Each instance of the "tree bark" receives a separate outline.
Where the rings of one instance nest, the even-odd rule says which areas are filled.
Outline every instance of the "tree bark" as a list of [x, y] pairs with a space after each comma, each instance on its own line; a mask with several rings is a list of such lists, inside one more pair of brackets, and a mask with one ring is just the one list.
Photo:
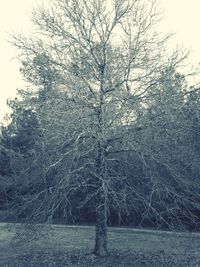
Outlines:
[[100, 256], [106, 256], [107, 254], [107, 196], [108, 192], [107, 191], [107, 186], [105, 156], [105, 151], [102, 144], [99, 143], [98, 155], [98, 159], [97, 161], [98, 165], [99, 181], [98, 180], [99, 186], [99, 191], [97, 196], [96, 219], [96, 234], [95, 245], [94, 254]]
[[97, 183], [99, 186], [99, 191], [97, 195], [96, 220], [96, 234], [95, 245], [94, 254], [100, 256], [106, 256], [107, 254], [107, 196], [108, 192], [107, 191], [107, 179], [106, 164], [106, 160], [104, 136], [104, 127], [102, 117], [102, 109], [100, 109], [99, 116], [99, 128], [98, 132], [100, 136], [99, 137], [98, 146], [97, 167], [97, 171], [99, 179], [98, 179]]
[[95, 245], [94, 254], [98, 256], [106, 256], [107, 254], [107, 214], [106, 207], [105, 203], [104, 203], [97, 207], [96, 214], [96, 234]]
[[103, 58], [101, 63], [99, 67], [100, 71], [101, 82], [99, 90], [99, 107], [97, 111], [98, 125], [97, 134], [98, 138], [97, 161], [97, 171], [99, 179], [98, 184], [99, 182], [99, 192], [97, 197], [96, 218], [96, 234], [94, 254], [98, 256], [107, 256], [107, 179], [106, 164], [105, 141], [105, 126], [104, 109], [105, 99], [104, 87], [105, 79], [106, 53], [105, 43], [104, 45], [103, 54]]

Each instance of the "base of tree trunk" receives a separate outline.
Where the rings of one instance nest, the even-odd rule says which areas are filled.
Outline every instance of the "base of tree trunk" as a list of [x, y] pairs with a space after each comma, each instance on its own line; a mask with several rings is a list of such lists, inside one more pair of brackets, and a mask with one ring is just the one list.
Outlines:
[[105, 205], [101, 205], [101, 206], [97, 208], [97, 210], [96, 217], [97, 215], [96, 222], [96, 235], [95, 244], [95, 248], [93, 253], [97, 256], [99, 256], [103, 257], [107, 255], [108, 255], [107, 248], [107, 222], [106, 224], [107, 218], [106, 209]]
[[95, 246], [94, 253], [96, 256], [100, 256], [103, 257], [108, 255], [107, 248], [107, 230], [104, 224], [102, 228], [102, 225], [97, 225], [96, 228], [96, 235]]
[[108, 253], [105, 251], [95, 251], [92, 253], [96, 256], [100, 257], [104, 257], [108, 256]]
[[99, 240], [96, 240], [95, 248], [93, 253], [97, 256], [104, 257], [108, 255], [107, 247], [107, 243], [104, 237], [100, 237], [100, 238], [97, 239]]

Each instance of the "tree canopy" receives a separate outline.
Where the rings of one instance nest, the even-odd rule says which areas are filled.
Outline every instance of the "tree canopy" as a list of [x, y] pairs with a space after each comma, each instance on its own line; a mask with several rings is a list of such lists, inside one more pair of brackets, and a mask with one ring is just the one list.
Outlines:
[[[198, 161], [199, 153], [198, 129], [199, 125], [199, 91], [188, 87], [185, 76], [178, 71], [179, 64], [183, 61], [185, 56], [177, 51], [166, 57], [166, 46], [169, 36], [161, 36], [156, 30], [156, 24], [159, 19], [155, 1], [132, 0], [128, 1], [84, 0], [56, 0], [46, 7], [41, 7], [33, 12], [33, 21], [39, 30], [38, 35], [34, 37], [13, 36], [13, 44], [19, 48], [19, 58], [22, 64], [21, 71], [26, 81], [30, 83], [29, 89], [19, 92], [20, 98], [9, 103], [13, 110], [10, 124], [1, 130], [1, 157], [0, 164], [4, 166], [0, 177], [8, 177], [12, 184], [18, 184], [15, 190], [1, 189], [10, 194], [10, 206], [17, 211], [18, 217], [25, 218], [35, 222], [61, 217], [70, 220], [81, 220], [85, 213], [96, 221], [96, 238], [94, 254], [102, 256], [107, 254], [107, 222], [145, 223], [168, 227], [198, 227], [199, 173]], [[13, 157], [18, 161], [13, 164]]]

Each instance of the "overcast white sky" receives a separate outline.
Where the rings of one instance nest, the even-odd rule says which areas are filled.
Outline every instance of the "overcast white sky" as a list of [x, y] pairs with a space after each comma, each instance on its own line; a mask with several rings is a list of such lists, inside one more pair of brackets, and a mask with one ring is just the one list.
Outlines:
[[[0, 77], [0, 122], [8, 110], [6, 106], [6, 99], [10, 97], [14, 97], [16, 92], [16, 88], [23, 88], [23, 83], [19, 71], [19, 65], [16, 60], [12, 59], [16, 56], [16, 51], [7, 41], [9, 37], [8, 33], [17, 32], [27, 33], [31, 31], [30, 13], [32, 9], [36, 4], [41, 2], [41, 0], [0, 0]], [[166, 12], [165, 19], [162, 23], [162, 28], [164, 32], [172, 31], [173, 32], [177, 32], [173, 43], [183, 44], [184, 46], [192, 51], [191, 56], [191, 63], [197, 64], [200, 60], [200, 14], [199, 16], [200, 8], [200, 0], [160, 0], [161, 5]]]

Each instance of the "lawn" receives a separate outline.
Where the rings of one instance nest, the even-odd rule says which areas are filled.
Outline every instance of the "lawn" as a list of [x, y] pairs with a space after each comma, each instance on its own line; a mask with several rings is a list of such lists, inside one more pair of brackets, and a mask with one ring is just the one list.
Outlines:
[[109, 243], [108, 241], [109, 252], [109, 256], [104, 258], [98, 258], [91, 254], [92, 249], [94, 245], [94, 227], [79, 227], [55, 225], [47, 229], [43, 227], [38, 232], [25, 230], [29, 234], [24, 235], [22, 225], [6, 224], [0, 224], [0, 266], [3, 267], [56, 267], [77, 266], [86, 267], [84, 266], [105, 267], [126, 267], [130, 266], [139, 267], [139, 266], [158, 267], [167, 266], [165, 267], [188, 266], [200, 267], [200, 234], [196, 233], [180, 233], [142, 230], [118, 228], [109, 228], [108, 233]]

